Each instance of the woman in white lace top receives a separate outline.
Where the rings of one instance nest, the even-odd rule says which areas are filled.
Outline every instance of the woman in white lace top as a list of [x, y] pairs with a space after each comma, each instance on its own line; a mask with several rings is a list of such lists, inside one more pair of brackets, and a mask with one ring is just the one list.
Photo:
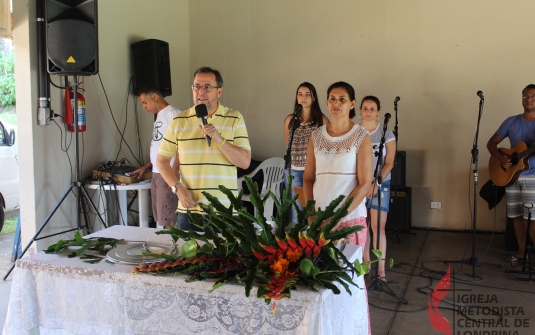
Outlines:
[[348, 214], [341, 222], [336, 229], [358, 225], [362, 225], [364, 229], [348, 238], [348, 242], [364, 247], [366, 240], [366, 215], [365, 198], [372, 180], [372, 154], [370, 138], [366, 130], [350, 120], [355, 116], [355, 93], [353, 88], [350, 84], [343, 82], [338, 82], [331, 85], [327, 92], [327, 105], [331, 118], [331, 122], [313, 131], [308, 146], [306, 166], [304, 176], [304, 189], [305, 201], [316, 199], [316, 208], [324, 208], [341, 194], [354, 199], [348, 210]]

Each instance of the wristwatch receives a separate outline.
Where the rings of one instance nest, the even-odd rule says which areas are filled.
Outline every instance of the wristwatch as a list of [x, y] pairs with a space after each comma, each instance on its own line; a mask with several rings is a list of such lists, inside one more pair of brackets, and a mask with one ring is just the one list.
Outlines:
[[178, 182], [173, 186], [172, 185], [171, 189], [174, 195], [175, 193], [176, 195], [177, 189], [177, 188], [181, 183], [180, 181]]

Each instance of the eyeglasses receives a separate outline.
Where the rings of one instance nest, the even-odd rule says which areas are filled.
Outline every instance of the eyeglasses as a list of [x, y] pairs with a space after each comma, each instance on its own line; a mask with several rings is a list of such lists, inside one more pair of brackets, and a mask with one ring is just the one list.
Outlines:
[[219, 86], [214, 87], [208, 84], [204, 85], [200, 85], [196, 84], [198, 85], [192, 85], [191, 87], [193, 91], [198, 91], [202, 88], [203, 91], [206, 92], [210, 92], [215, 88], [220, 88], [220, 86], [218, 87]]
[[535, 95], [526, 95], [522, 96], [522, 99], [527, 99], [525, 100], [530, 99], [535, 99]]

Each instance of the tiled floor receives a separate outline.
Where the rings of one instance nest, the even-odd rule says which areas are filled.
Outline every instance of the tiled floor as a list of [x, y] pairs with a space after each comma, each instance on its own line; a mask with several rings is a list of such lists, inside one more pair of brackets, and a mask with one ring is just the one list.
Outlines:
[[[526, 335], [535, 333], [535, 308], [531, 308], [535, 299], [535, 282], [516, 281], [515, 276], [527, 277], [527, 275], [519, 275], [504, 272], [512, 267], [503, 260], [512, 253], [505, 251], [505, 235], [477, 234], [476, 252], [477, 260], [501, 264], [501, 268], [491, 265], [482, 264], [474, 269], [476, 277], [473, 277], [473, 267], [469, 264], [452, 263], [450, 269], [451, 284], [449, 290], [437, 290], [436, 297], [442, 292], [445, 296], [441, 303], [438, 312], [429, 311], [429, 290], [434, 288], [445, 273], [449, 266], [443, 260], [458, 260], [472, 257], [471, 233], [444, 232], [414, 229], [412, 234], [399, 234], [400, 244], [394, 234], [388, 234], [388, 258], [394, 258], [395, 266], [387, 271], [388, 286], [398, 296], [407, 300], [408, 304], [401, 304], [394, 298], [383, 292], [369, 291], [370, 314], [373, 334], [443, 334], [432, 327], [431, 319], [438, 328], [441, 319], [432, 315], [443, 314], [442, 324], [448, 322], [452, 335]], [[2, 277], [8, 268], [13, 238], [12, 234], [0, 235], [0, 273]], [[11, 285], [11, 277], [5, 282], [0, 282], [0, 326], [3, 327]], [[522, 267], [515, 267], [516, 271]]]
[[[395, 299], [383, 292], [369, 292], [370, 314], [373, 334], [443, 334], [432, 327], [431, 319], [437, 327], [442, 323], [448, 324], [453, 335], [476, 335], [535, 334], [535, 310], [532, 306], [535, 299], [535, 282], [517, 281], [515, 277], [528, 278], [523, 274], [506, 273], [506, 270], [521, 270], [521, 265], [514, 268], [503, 260], [512, 253], [505, 250], [505, 235], [477, 234], [475, 255], [477, 261], [495, 263], [502, 267], [484, 264], [474, 267], [470, 264], [450, 263], [450, 283], [449, 290], [437, 290], [434, 296], [445, 295], [439, 306], [438, 313], [429, 311], [429, 291], [435, 288], [448, 269], [448, 265], [443, 260], [471, 259], [472, 253], [472, 235], [467, 233], [430, 231], [413, 229], [413, 234], [398, 234], [401, 243], [397, 243], [396, 236], [388, 233], [388, 242], [387, 257], [395, 260], [395, 266], [387, 271], [388, 285], [396, 295], [406, 299], [408, 304], [401, 304]], [[439, 313], [446, 319], [440, 322]]]

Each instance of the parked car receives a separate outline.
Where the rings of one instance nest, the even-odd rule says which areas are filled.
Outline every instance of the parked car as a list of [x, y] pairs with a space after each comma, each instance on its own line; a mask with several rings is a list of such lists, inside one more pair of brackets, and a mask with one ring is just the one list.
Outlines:
[[3, 227], [5, 216], [5, 211], [13, 210], [19, 206], [19, 175], [18, 154], [18, 150], [15, 145], [15, 133], [13, 129], [7, 130], [0, 120], [0, 232]]

